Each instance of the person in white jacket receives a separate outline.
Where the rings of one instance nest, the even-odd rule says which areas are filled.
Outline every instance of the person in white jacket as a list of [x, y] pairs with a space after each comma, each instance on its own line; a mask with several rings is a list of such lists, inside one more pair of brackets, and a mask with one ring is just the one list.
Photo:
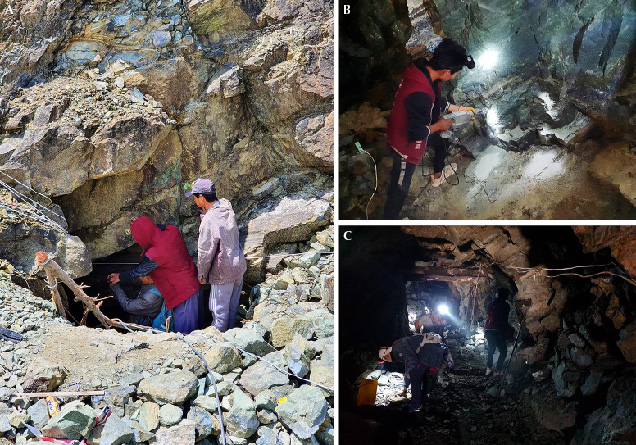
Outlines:
[[209, 302], [209, 307], [213, 315], [213, 324], [221, 333], [235, 327], [243, 281], [243, 276], [247, 268], [245, 258], [239, 242], [239, 233], [234, 212], [230, 203], [227, 199], [218, 199], [216, 195], [216, 185], [207, 179], [198, 179], [193, 183], [191, 191], [186, 192], [186, 197], [193, 196], [195, 204], [202, 209], [201, 224], [199, 229], [198, 248], [198, 277], [201, 284], [211, 283], [211, 292]]

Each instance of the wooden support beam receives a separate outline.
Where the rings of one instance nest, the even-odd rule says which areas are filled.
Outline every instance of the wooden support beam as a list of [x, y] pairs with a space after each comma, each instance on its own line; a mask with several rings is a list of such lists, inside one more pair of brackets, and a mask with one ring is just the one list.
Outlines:
[[469, 276], [476, 277], [480, 276], [480, 272], [478, 268], [444, 267], [446, 266], [431, 266], [427, 267], [415, 267], [413, 271], [415, 274], [428, 275], [439, 275], [462, 276]]
[[412, 274], [406, 276], [407, 281], [426, 281], [449, 282], [469, 282], [471, 283], [476, 281], [481, 277], [475, 276], [436, 275]]
[[16, 393], [15, 396], [21, 397], [23, 396], [35, 398], [50, 397], [48, 396], [59, 397], [73, 397], [96, 396], [102, 396], [106, 393], [102, 390], [103, 391], [80, 391], [58, 392], [53, 392], [31, 393]]

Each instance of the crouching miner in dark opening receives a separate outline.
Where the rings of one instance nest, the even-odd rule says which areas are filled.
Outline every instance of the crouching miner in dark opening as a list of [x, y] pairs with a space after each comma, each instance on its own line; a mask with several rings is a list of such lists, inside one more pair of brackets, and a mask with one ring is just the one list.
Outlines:
[[406, 382], [410, 382], [412, 398], [407, 410], [411, 412], [420, 411], [423, 399], [429, 397], [432, 384], [432, 379], [436, 377], [444, 362], [451, 369], [454, 365], [452, 357], [447, 348], [441, 344], [441, 339], [438, 335], [435, 341], [431, 342], [432, 336], [417, 335], [410, 337], [401, 338], [395, 341], [391, 347], [380, 348], [379, 355], [381, 359], [391, 362], [402, 362], [405, 366], [405, 374]]
[[134, 280], [148, 274], [153, 280], [164, 299], [168, 310], [174, 309], [174, 328], [176, 332], [187, 334], [202, 327], [204, 314], [203, 301], [200, 297], [200, 284], [197, 279], [196, 268], [178, 228], [173, 225], [156, 225], [148, 218], [144, 216], [137, 218], [131, 218], [130, 232], [133, 237], [142, 248], [142, 262], [133, 269], [110, 276], [123, 282]]
[[165, 302], [159, 291], [150, 276], [145, 275], [138, 278], [142, 285], [136, 298], [129, 298], [121, 287], [118, 274], [109, 274], [108, 281], [116, 299], [124, 311], [130, 314], [128, 322], [152, 327], [159, 330], [166, 331], [166, 323], [168, 323], [168, 332], [174, 331], [174, 311], [168, 311], [165, 306]]

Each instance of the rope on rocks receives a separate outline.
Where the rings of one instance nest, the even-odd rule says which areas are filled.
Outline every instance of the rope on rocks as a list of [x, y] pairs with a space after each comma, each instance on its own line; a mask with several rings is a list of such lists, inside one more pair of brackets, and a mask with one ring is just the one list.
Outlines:
[[[66, 230], [56, 222], [49, 217], [44, 213], [45, 211], [62, 219], [63, 217], [47, 207], [42, 205], [18, 191], [0, 179], [0, 185], [21, 200], [28, 206], [35, 215], [29, 215], [28, 212], [25, 216], [33, 217], [37, 216], [36, 220], [44, 219], [49, 224], [66, 234]], [[13, 181], [28, 189], [32, 192], [47, 199], [52, 204], [51, 199], [19, 181], [6, 173], [0, 170], [0, 174], [1, 174]], [[20, 212], [11, 207], [7, 210], [13, 210], [23, 214], [25, 212]]]
[[[295, 374], [281, 369], [276, 365], [265, 359], [255, 354], [249, 352], [233, 344], [232, 346], [234, 347], [242, 353], [246, 355], [254, 357], [264, 362], [278, 371], [282, 373], [308, 383], [315, 386], [333, 393], [334, 389], [320, 384], [307, 379], [302, 378]], [[207, 339], [211, 340], [216, 343], [220, 343], [220, 342], [212, 338]]]
[[[245, 259], [261, 259], [274, 256], [288, 257], [295, 256], [301, 256], [306, 254], [310, 252], [305, 252], [303, 253], [290, 254], [280, 253], [275, 253], [267, 255], [261, 256], [246, 256]], [[94, 262], [93, 265], [138, 265], [138, 262]], [[322, 255], [332, 255], [334, 254], [333, 250], [328, 252], [316, 252]], [[198, 261], [194, 261], [195, 265]]]

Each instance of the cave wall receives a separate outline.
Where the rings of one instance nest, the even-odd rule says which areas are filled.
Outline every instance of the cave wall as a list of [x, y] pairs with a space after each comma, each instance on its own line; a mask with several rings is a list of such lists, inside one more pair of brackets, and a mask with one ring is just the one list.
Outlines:
[[[478, 259], [496, 265], [503, 279], [493, 281], [492, 290], [505, 282], [505, 274], [512, 279], [517, 291], [514, 302], [514, 309], [521, 328], [521, 343], [517, 352], [517, 359], [510, 369], [515, 377], [532, 384], [532, 405], [539, 422], [548, 429], [560, 430], [577, 443], [613, 443], [635, 434], [634, 424], [623, 415], [634, 411], [636, 402], [630, 395], [621, 395], [620, 391], [629, 391], [634, 382], [636, 307], [633, 303], [636, 293], [636, 282], [630, 272], [634, 251], [633, 240], [634, 228], [630, 226], [528, 227], [405, 227], [406, 232], [417, 237], [422, 246], [441, 248], [440, 253], [461, 251], [456, 257], [457, 264]], [[481, 295], [486, 306], [489, 294], [485, 292]], [[570, 269], [579, 264], [582, 268]]]
[[161, 222], [189, 225], [192, 201], [183, 199], [183, 185], [203, 175], [216, 182], [218, 194], [231, 200], [244, 226], [262, 210], [275, 208], [284, 195], [301, 199], [323, 197], [332, 190], [333, 144], [333, 2], [321, 0], [284, 4], [276, 0], [252, 2], [109, 0], [100, 2], [23, 0], [0, 3], [0, 170], [59, 203], [68, 219], [69, 231], [80, 236], [87, 245], [91, 258], [102, 257], [130, 246], [133, 240], [124, 234], [130, 216], [145, 214]]

